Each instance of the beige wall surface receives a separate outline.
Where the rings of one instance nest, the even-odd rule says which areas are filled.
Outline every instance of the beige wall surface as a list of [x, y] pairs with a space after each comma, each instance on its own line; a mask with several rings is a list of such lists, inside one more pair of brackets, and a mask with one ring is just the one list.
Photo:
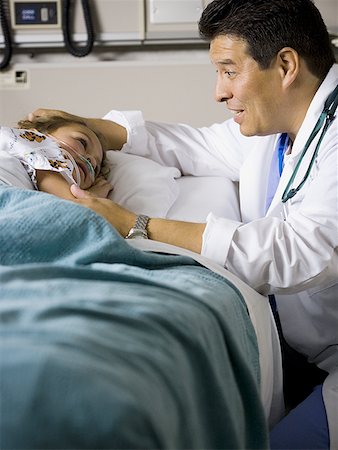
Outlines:
[[338, 0], [315, 0], [315, 4], [320, 11], [327, 26], [329, 30], [333, 33], [334, 33], [338, 34]]
[[146, 118], [152, 120], [189, 123], [195, 126], [201, 126], [222, 121], [230, 116], [224, 105], [217, 104], [214, 99], [215, 70], [209, 61], [207, 49], [200, 54], [186, 52], [179, 57], [174, 55], [167, 58], [149, 54], [145, 60], [110, 61], [96, 61], [84, 58], [74, 61], [74, 58], [62, 57], [56, 62], [22, 62], [14, 64], [8, 72], [0, 74], [0, 124], [11, 125], [34, 109], [41, 106], [66, 110], [79, 114], [90, 116], [102, 116], [111, 109], [133, 110], [138, 109], [143, 111]]
[[[68, 110], [75, 113], [91, 116], [101, 116], [111, 109], [139, 109], [143, 111], [146, 119], [153, 120], [188, 123], [195, 126], [209, 125], [214, 122], [220, 122], [230, 117], [224, 105], [217, 104], [214, 100], [215, 71], [209, 61], [207, 46], [198, 49], [180, 43], [171, 51], [168, 46], [147, 47], [135, 45], [133, 49], [121, 46], [117, 49], [110, 47], [107, 51], [95, 52], [84, 58], [76, 58], [61, 50], [50, 49], [14, 52], [12, 65], [9, 69], [0, 73], [0, 123], [4, 125], [13, 125], [32, 110], [41, 106]], [[330, 31], [338, 34], [338, 0], [315, 0]], [[100, 0], [100, 4], [111, 4], [110, 0]], [[119, 0], [119, 4], [125, 6], [124, 0]], [[204, 0], [205, 5], [210, 0]]]

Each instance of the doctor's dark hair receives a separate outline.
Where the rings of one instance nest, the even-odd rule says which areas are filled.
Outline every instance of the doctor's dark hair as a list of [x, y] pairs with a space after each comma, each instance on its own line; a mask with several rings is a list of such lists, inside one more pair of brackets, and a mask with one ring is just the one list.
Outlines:
[[246, 41], [249, 54], [259, 65], [261, 69], [267, 69], [278, 52], [285, 47], [291, 47], [304, 59], [311, 73], [320, 79], [324, 78], [331, 67], [335, 63], [335, 59], [328, 32], [320, 13], [311, 0], [214, 0], [203, 11], [199, 24], [200, 36], [209, 42], [221, 35], [230, 35]]

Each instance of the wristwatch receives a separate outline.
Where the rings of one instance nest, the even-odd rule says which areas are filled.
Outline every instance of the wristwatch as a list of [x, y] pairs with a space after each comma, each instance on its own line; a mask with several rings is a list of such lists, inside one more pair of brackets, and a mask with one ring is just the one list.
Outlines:
[[134, 227], [131, 228], [127, 235], [125, 239], [148, 239], [147, 226], [148, 223], [150, 219], [148, 216], [144, 215], [139, 215], [136, 220]]

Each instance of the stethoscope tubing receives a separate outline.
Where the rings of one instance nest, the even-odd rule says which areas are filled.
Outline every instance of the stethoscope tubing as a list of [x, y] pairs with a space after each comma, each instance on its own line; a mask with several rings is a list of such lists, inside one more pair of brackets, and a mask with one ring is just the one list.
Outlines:
[[[329, 127], [335, 118], [335, 114], [338, 104], [338, 84], [333, 92], [328, 97], [324, 104], [324, 108], [319, 118], [306, 143], [300, 157], [284, 191], [282, 197], [282, 203], [285, 203], [296, 195], [298, 191], [302, 188], [309, 176], [318, 153], [320, 145]], [[301, 181], [296, 188], [291, 188], [304, 157], [313, 141], [322, 128], [322, 131], [305, 174]]]

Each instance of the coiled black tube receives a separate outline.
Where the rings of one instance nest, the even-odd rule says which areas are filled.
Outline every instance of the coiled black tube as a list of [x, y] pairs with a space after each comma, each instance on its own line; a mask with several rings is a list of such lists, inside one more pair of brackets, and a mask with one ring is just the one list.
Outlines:
[[12, 55], [12, 43], [11, 32], [10, 27], [8, 21], [8, 17], [6, 9], [6, 5], [4, 0], [0, 0], [0, 22], [4, 38], [4, 52], [2, 60], [0, 62], [0, 70], [7, 68], [10, 62]]
[[79, 57], [83, 57], [89, 54], [93, 47], [95, 39], [94, 27], [93, 26], [91, 13], [88, 0], [81, 0], [82, 6], [87, 35], [87, 43], [83, 46], [76, 46], [71, 38], [71, 32], [70, 19], [72, 8], [72, 4], [71, 0], [63, 0], [62, 5], [62, 27], [64, 40], [66, 48], [73, 56]]

